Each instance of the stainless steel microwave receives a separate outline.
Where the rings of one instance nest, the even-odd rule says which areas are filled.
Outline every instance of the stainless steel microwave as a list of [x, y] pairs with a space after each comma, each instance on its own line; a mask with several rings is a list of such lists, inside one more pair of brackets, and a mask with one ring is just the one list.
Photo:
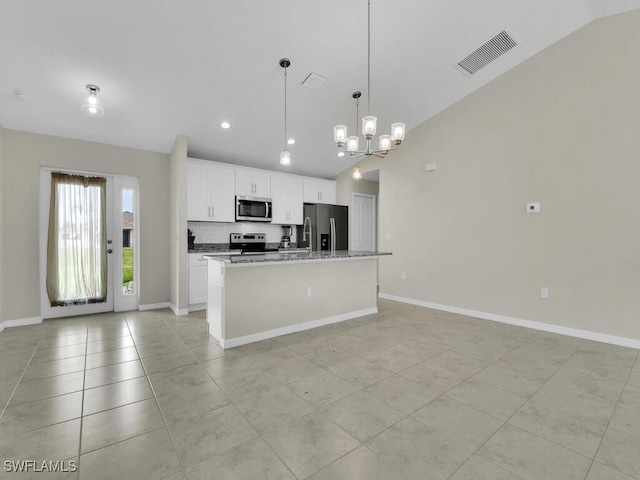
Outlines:
[[267, 198], [244, 196], [236, 196], [236, 213], [235, 217], [236, 221], [247, 221], [270, 222], [272, 221], [272, 199]]

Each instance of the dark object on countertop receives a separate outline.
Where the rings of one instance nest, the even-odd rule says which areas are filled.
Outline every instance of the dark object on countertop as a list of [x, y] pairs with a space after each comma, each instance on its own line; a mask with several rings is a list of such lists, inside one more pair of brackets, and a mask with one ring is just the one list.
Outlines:
[[194, 250], [195, 235], [193, 233], [189, 228], [188, 230], [188, 250]]

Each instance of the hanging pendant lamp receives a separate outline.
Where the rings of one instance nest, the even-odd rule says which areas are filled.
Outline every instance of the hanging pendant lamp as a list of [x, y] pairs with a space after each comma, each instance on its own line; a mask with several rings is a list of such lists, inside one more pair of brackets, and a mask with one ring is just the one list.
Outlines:
[[279, 60], [279, 65], [283, 68], [284, 74], [284, 148], [280, 155], [280, 164], [282, 165], [289, 166], [291, 163], [291, 155], [287, 148], [287, 69], [291, 63], [288, 58], [283, 58]]

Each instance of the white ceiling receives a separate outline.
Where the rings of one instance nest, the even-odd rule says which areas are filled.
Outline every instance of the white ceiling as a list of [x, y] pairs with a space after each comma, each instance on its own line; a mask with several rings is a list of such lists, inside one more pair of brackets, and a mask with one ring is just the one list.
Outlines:
[[[337, 158], [332, 129], [335, 124], [355, 125], [355, 109], [351, 95], [354, 90], [363, 90], [360, 114], [366, 112], [366, 0], [242, 0], [224, 1], [202, 0], [1, 0], [0, 7], [0, 123], [3, 127], [168, 153], [177, 134], [188, 135], [189, 156], [301, 174], [330, 177], [350, 166], [349, 157]], [[378, 116], [378, 131], [386, 131], [393, 121], [405, 121], [410, 137], [412, 128], [527, 58], [594, 19], [640, 7], [640, 0], [439, 0], [372, 0], [372, 47], [371, 114]], [[470, 78], [453, 66], [467, 54], [502, 29], [507, 29], [521, 44]], [[279, 166], [279, 154], [283, 146], [283, 73], [277, 62], [284, 56], [291, 58], [288, 79], [288, 131], [297, 141], [290, 149], [293, 163], [289, 168]], [[88, 118], [79, 111], [87, 83], [99, 84], [106, 114], [101, 118]], [[317, 93], [300, 86], [311, 70], [329, 79]], [[25, 90], [32, 98], [22, 103], [13, 98], [14, 90]], [[219, 125], [225, 119], [232, 124], [231, 130], [222, 130]]]

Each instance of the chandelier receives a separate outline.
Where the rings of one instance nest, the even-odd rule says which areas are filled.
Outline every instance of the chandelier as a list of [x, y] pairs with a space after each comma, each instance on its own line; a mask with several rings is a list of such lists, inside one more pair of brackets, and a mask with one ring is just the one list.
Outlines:
[[[405, 124], [397, 122], [391, 125], [391, 135], [380, 135], [378, 149], [373, 149], [371, 144], [376, 132], [377, 117], [370, 115], [370, 105], [371, 89], [370, 85], [371, 69], [371, 2], [368, 0], [368, 54], [367, 105], [368, 115], [362, 118], [362, 131], [365, 141], [365, 147], [363, 151], [359, 149], [359, 136], [348, 136], [346, 125], [338, 125], [334, 127], [334, 140], [339, 150], [339, 156], [343, 156], [344, 148], [353, 158], [359, 158], [363, 156], [375, 156], [383, 159], [390, 151], [396, 150], [404, 139], [405, 135]], [[356, 102], [356, 109], [358, 108], [361, 92], [354, 92], [352, 96]]]

